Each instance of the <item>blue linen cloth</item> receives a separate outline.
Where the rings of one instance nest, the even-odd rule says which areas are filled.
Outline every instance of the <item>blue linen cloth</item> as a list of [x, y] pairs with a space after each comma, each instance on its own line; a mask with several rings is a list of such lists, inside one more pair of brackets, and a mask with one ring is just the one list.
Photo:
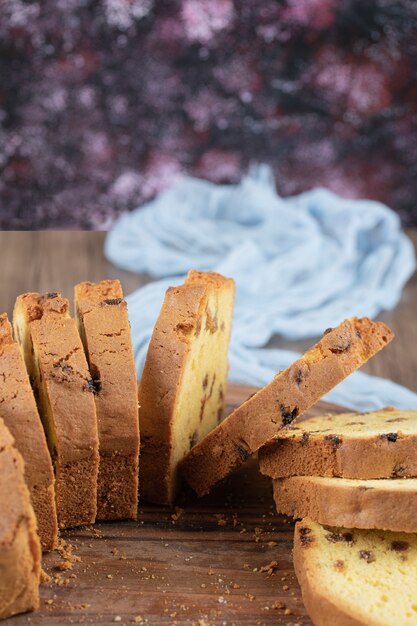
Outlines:
[[[325, 189], [318, 189], [288, 198], [281, 198], [276, 193], [271, 172], [266, 166], [257, 166], [237, 185], [218, 185], [192, 178], [181, 179], [169, 189], [143, 207], [121, 216], [107, 236], [104, 254], [118, 267], [137, 272], [147, 272], [162, 279], [138, 290], [127, 298], [138, 376], [142, 370], [150, 337], [167, 288], [183, 282], [188, 269], [213, 270], [234, 278], [237, 284], [234, 322], [230, 348], [230, 381], [263, 386], [298, 356], [296, 352], [264, 348], [274, 333], [290, 339], [317, 337], [327, 328], [355, 315], [374, 317], [381, 311], [394, 308], [400, 298], [403, 286], [415, 270], [416, 264], [413, 246], [403, 232], [397, 215], [387, 207], [375, 201], [345, 199]], [[356, 410], [370, 410], [389, 405], [401, 408], [417, 408], [417, 394], [388, 380], [356, 372], [328, 394], [326, 399]]]

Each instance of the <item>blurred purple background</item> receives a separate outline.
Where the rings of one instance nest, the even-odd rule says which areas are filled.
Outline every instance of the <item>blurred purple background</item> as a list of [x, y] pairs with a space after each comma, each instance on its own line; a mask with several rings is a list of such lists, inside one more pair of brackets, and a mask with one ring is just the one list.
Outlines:
[[182, 0], [158, 2], [151, 0], [44, 0], [40, 2], [0, 0], [1, 17], [0, 30], [0, 227], [4, 229], [75, 228], [106, 229], [121, 211], [136, 207], [169, 184], [178, 173], [185, 172], [220, 182], [236, 182], [253, 159], [273, 165], [279, 192], [287, 196], [322, 184], [348, 197], [366, 197], [381, 200], [398, 211], [406, 225], [417, 224], [417, 2], [382, 0], [262, 0]]

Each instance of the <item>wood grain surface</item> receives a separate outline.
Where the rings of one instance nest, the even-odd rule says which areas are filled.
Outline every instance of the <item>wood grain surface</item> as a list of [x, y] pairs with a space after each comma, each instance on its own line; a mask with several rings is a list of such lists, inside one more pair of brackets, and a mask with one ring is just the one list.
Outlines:
[[[63, 532], [62, 537], [74, 557], [74, 561], [56, 552], [44, 555], [43, 567], [52, 580], [41, 585], [41, 606], [39, 611], [5, 620], [3, 624], [13, 626], [31, 625], [42, 626], [82, 624], [105, 625], [149, 624], [155, 626], [199, 626], [312, 625], [304, 608], [292, 563], [293, 522], [275, 513], [272, 496], [271, 481], [259, 474], [256, 459], [252, 459], [239, 471], [221, 484], [207, 497], [198, 499], [189, 491], [184, 492], [176, 509], [140, 504], [138, 522], [103, 523]], [[252, 386], [229, 385], [226, 415], [256, 390]], [[323, 402], [310, 411], [309, 415], [330, 411], [339, 412], [341, 408]]]
[[[10, 315], [17, 294], [28, 291], [60, 291], [67, 297], [72, 298], [74, 284], [83, 280], [97, 280], [105, 278], [120, 278], [126, 294], [151, 280], [150, 276], [143, 274], [134, 274], [117, 269], [105, 259], [103, 253], [104, 232], [69, 231], [41, 231], [21, 232], [2, 231], [0, 235], [0, 312], [7, 311]], [[386, 377], [417, 391], [417, 273], [406, 286], [400, 304], [392, 311], [381, 314], [378, 318], [389, 324], [396, 334], [396, 339], [375, 358], [365, 365], [362, 371]], [[274, 337], [270, 343], [270, 347], [274, 347], [304, 351], [314, 342], [315, 338], [298, 341], [290, 341], [280, 337]], [[416, 247], [417, 243], [417, 230], [409, 230], [408, 234]]]

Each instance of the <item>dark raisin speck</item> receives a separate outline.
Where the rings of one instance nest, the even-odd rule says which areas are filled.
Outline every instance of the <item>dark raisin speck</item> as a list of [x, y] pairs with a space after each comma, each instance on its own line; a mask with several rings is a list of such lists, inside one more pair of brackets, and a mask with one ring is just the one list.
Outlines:
[[362, 337], [360, 331], [358, 330], [356, 330], [356, 333], [355, 333], [358, 338], [361, 338]]
[[325, 436], [324, 439], [331, 442], [333, 445], [333, 446], [337, 448], [337, 447], [341, 446], [342, 442], [341, 438], [335, 435], [331, 434]]
[[395, 478], [396, 477], [400, 477], [404, 476], [407, 470], [407, 467], [402, 465], [396, 465], [393, 470], [391, 476], [391, 477]]
[[243, 447], [238, 445], [237, 448], [237, 450], [242, 460], [247, 460], [250, 456], [250, 452]]
[[344, 541], [350, 543], [353, 541], [353, 534], [348, 532], [344, 533], [338, 532], [331, 532], [327, 534], [326, 533], [326, 538], [328, 541], [333, 543], [340, 542]]
[[329, 348], [332, 353], [336, 354], [340, 354], [347, 351], [350, 347], [350, 341], [349, 343], [336, 345]]
[[123, 300], [120, 298], [115, 298], [111, 299], [106, 299], [102, 302], [105, 304], [110, 305], [120, 305]]
[[299, 410], [298, 407], [290, 408], [292, 407], [286, 407], [285, 405], [281, 404], [279, 406], [282, 418], [283, 424], [286, 425], [290, 424], [299, 414]]
[[189, 437], [189, 443], [190, 449], [194, 447], [196, 445], [198, 438], [198, 434], [196, 429], [193, 434]]
[[295, 379], [297, 385], [300, 386], [301, 383], [303, 379], [303, 376], [301, 368], [300, 367], [297, 371]]
[[398, 438], [398, 434], [396, 433], [387, 433], [389, 434], [384, 434], [380, 435], [380, 439], [386, 440], [390, 442], [396, 442]]
[[323, 334], [324, 335], [326, 335], [333, 331], [333, 327], [330, 327], [326, 329], [325, 330]]
[[372, 552], [367, 550], [360, 550], [359, 553], [360, 558], [364, 560], [369, 563], [373, 562], [375, 559], [375, 558]]
[[97, 394], [101, 391], [102, 387], [101, 383], [99, 380], [89, 379], [86, 384], [84, 388], [87, 391]]
[[58, 293], [56, 292], [48, 292], [47, 294], [47, 298], [49, 299], [53, 299], [57, 297], [58, 297]]
[[311, 533], [311, 529], [308, 527], [300, 527], [299, 530], [300, 540], [302, 545], [305, 546], [313, 542], [313, 537], [309, 536]]
[[408, 543], [404, 541], [393, 541], [391, 544], [391, 549], [395, 551], [402, 552], [408, 550], [409, 546], [410, 547]]
[[304, 446], [308, 443], [309, 439], [309, 433], [305, 432], [304, 431], [301, 440], [301, 445]]

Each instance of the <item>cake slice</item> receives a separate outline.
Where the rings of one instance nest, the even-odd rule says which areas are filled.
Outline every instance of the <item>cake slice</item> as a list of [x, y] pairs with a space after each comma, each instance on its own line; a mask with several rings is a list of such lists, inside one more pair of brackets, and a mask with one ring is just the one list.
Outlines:
[[333, 476], [362, 479], [400, 477], [417, 477], [417, 411], [406, 411], [386, 408], [382, 410], [364, 414], [352, 413], [314, 417], [300, 422], [280, 431], [274, 440], [266, 444], [259, 452], [259, 461], [261, 472], [274, 478], [302, 475]]
[[294, 542], [294, 563], [305, 606], [315, 626], [415, 626], [417, 622], [416, 588], [417, 572], [417, 538], [415, 534], [397, 533], [375, 530], [348, 530], [338, 527], [325, 527], [307, 518], [296, 524]]
[[36, 529], [36, 518], [30, 500], [30, 495], [24, 479], [24, 463], [21, 455], [15, 447], [12, 435], [0, 417], [0, 578], [0, 620], [17, 614], [36, 609], [39, 605], [39, 589], [41, 565], [41, 548]]
[[139, 433], [137, 381], [126, 302], [123, 298], [122, 288], [118, 280], [105, 280], [98, 283], [84, 282], [75, 286], [75, 310], [76, 320], [83, 343], [94, 385], [99, 437], [100, 459], [97, 490], [97, 519], [104, 520], [129, 518], [137, 519], [138, 491]]
[[55, 493], [59, 528], [66, 528], [94, 522], [96, 514], [98, 463], [99, 463], [97, 421], [93, 392], [94, 384], [90, 376], [82, 344], [74, 320], [70, 317], [68, 301], [56, 293], [41, 294], [27, 293], [18, 297], [15, 306], [13, 320], [15, 335], [22, 347], [26, 364], [34, 389], [55, 471]]
[[0, 414], [13, 437], [17, 448], [24, 459], [25, 467], [25, 480], [30, 492], [31, 500], [37, 519], [38, 530], [42, 545], [45, 550], [51, 550], [57, 546], [57, 519], [54, 494], [54, 477], [52, 464], [44, 433], [23, 358], [18, 345], [13, 339], [11, 325], [5, 313], [0, 318]]
[[301, 415], [324, 395], [386, 345], [394, 337], [392, 332], [383, 322], [374, 322], [366, 318], [360, 319], [354, 318], [343, 322], [336, 328], [327, 330], [321, 340], [288, 368], [280, 373], [265, 387], [259, 391], [239, 407], [202, 441], [193, 448], [181, 464], [183, 475], [192, 488], [200, 495], [208, 493], [215, 484], [244, 462], [248, 457], [276, 435], [282, 427], [290, 424], [297, 417]]
[[225, 397], [228, 369], [227, 355], [231, 329], [234, 295], [234, 281], [218, 274], [190, 271], [184, 285], [168, 289], [151, 339], [144, 368], [139, 387], [139, 395], [141, 427], [141, 495], [146, 500], [162, 504], [171, 503], [177, 494], [179, 481], [177, 467], [179, 462], [190, 449], [195, 444], [217, 425], [221, 417]]
[[296, 518], [308, 517], [322, 524], [329, 525], [339, 525], [345, 527], [370, 529], [375, 528], [399, 532], [417, 532], [417, 478], [361, 480], [312, 476], [294, 476], [296, 477], [273, 479], [274, 496], [277, 512]]

